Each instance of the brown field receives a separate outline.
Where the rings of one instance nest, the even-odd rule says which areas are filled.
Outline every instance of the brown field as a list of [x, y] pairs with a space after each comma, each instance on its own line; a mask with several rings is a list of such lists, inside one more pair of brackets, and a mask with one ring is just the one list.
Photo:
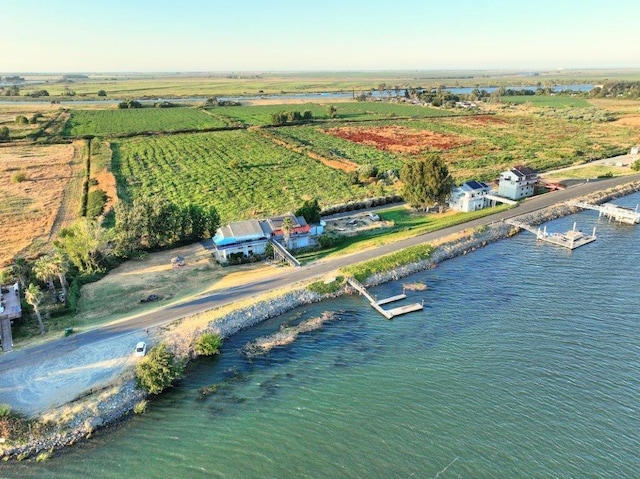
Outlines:
[[[79, 198], [69, 198], [67, 194], [71, 194], [76, 190], [70, 187], [72, 183], [78, 183], [77, 179], [82, 177], [80, 151], [77, 145], [55, 145], [45, 146], [23, 145], [0, 147], [0, 220], [0, 267], [7, 265], [15, 255], [28, 253], [29, 248], [35, 244], [44, 244], [50, 240], [53, 230], [75, 219], [79, 209]], [[18, 174], [24, 174], [25, 180], [17, 183], [13, 178]]]
[[626, 116], [616, 121], [615, 124], [625, 126], [636, 127], [640, 127], [640, 115], [636, 115], [638, 116]]
[[354, 142], [371, 146], [381, 150], [399, 153], [417, 154], [430, 149], [447, 150], [460, 146], [470, 144], [474, 141], [451, 134], [444, 134], [395, 126], [387, 126], [383, 127], [363, 128], [346, 127], [324, 130], [328, 134]]

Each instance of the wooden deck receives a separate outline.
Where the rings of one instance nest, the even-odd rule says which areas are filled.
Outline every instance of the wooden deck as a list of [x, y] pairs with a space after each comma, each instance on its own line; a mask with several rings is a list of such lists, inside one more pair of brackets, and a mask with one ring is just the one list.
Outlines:
[[612, 203], [607, 203], [600, 205], [591, 204], [584, 202], [572, 201], [568, 203], [571, 206], [598, 211], [600, 217], [604, 216], [610, 219], [618, 222], [632, 225], [640, 223], [640, 214], [637, 206], [636, 210], [616, 205]]
[[538, 240], [546, 242], [572, 250], [590, 243], [596, 240], [595, 227], [591, 236], [576, 229], [576, 222], [573, 226], [573, 229], [565, 233], [551, 233], [547, 232], [546, 226], [542, 229], [536, 229], [531, 226], [513, 219], [507, 219], [505, 222], [519, 228], [535, 234]]
[[382, 305], [401, 300], [406, 299], [407, 295], [403, 294], [380, 300], [379, 301], [370, 294], [364, 285], [351, 276], [347, 281], [347, 282], [369, 300], [372, 307], [387, 319], [392, 319], [397, 316], [421, 310], [425, 307], [420, 303], [411, 304], [411, 305], [402, 306], [388, 310], [383, 309], [381, 306]]

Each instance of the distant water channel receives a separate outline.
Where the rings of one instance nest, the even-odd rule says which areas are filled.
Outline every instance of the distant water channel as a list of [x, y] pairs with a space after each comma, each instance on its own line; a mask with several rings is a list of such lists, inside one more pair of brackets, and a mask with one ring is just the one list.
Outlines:
[[[598, 227], [598, 241], [572, 252], [537, 242], [531, 234], [523, 233], [404, 280], [427, 284], [427, 290], [409, 292], [411, 301], [425, 300], [425, 311], [386, 321], [356, 296], [302, 308], [234, 336], [225, 343], [221, 357], [192, 366], [187, 378], [167, 394], [153, 401], [147, 414], [137, 416], [42, 464], [0, 464], [0, 476], [14, 478], [348, 478], [637, 478], [640, 470], [640, 289], [640, 228], [610, 223], [591, 211], [547, 223], [549, 231], [567, 231], [575, 220], [586, 232]], [[296, 341], [249, 360], [239, 350], [249, 342], [327, 311], [339, 311], [339, 319], [326, 322], [320, 330], [300, 334]], [[372, 289], [380, 298], [400, 293], [403, 280]], [[617, 201], [631, 207], [640, 202], [640, 193]], [[211, 394], [204, 396], [201, 389], [213, 385]]]

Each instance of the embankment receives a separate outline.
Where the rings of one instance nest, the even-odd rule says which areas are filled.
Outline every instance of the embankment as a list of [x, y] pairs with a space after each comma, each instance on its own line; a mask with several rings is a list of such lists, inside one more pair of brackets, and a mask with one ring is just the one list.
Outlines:
[[[46, 414], [45, 417], [69, 417], [65, 421], [61, 420], [43, 436], [34, 438], [21, 445], [0, 444], [0, 455], [4, 458], [21, 458], [34, 457], [40, 452], [61, 448], [88, 437], [96, 429], [113, 424], [130, 414], [135, 404], [144, 398], [145, 394], [136, 387], [132, 372], [128, 372], [119, 384], [97, 392]], [[211, 321], [204, 327], [195, 329], [189, 326], [189, 321], [183, 320], [164, 332], [161, 340], [167, 343], [178, 355], [189, 358], [194, 356], [192, 345], [196, 336], [205, 332], [217, 332], [224, 338], [267, 319], [278, 316], [297, 307], [346, 294], [353, 294], [354, 290], [345, 284], [330, 293], [322, 294], [311, 291], [304, 286], [272, 299], [265, 300], [237, 310]], [[518, 232], [515, 228], [502, 222], [496, 222], [438, 242], [434, 251], [429, 259], [409, 264], [369, 277], [364, 283], [370, 286], [401, 278], [433, 267], [445, 260], [471, 252], [492, 242], [512, 236]], [[574, 213], [578, 210], [565, 204], [559, 204], [520, 217], [519, 219], [531, 225], [539, 224]], [[579, 200], [595, 203], [601, 203], [640, 191], [640, 182], [635, 182], [583, 197]], [[182, 328], [186, 330], [186, 334], [176, 334]]]

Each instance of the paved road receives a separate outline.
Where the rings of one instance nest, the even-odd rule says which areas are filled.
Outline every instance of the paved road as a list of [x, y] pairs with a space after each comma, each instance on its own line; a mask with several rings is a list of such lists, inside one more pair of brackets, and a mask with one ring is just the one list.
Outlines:
[[581, 196], [622, 184], [640, 180], [640, 174], [589, 182], [529, 199], [515, 208], [459, 225], [434, 232], [421, 235], [346, 256], [331, 258], [295, 269], [291, 268], [283, 269], [281, 274], [221, 291], [190, 301], [123, 321], [19, 351], [3, 354], [0, 358], [0, 373], [14, 367], [22, 367], [47, 361], [50, 356], [56, 356], [70, 347], [74, 349], [92, 345], [104, 340], [131, 333], [138, 333], [142, 330], [211, 309], [257, 296], [266, 292], [325, 275], [340, 268], [396, 251], [403, 248], [432, 241], [460, 231], [528, 213]]

